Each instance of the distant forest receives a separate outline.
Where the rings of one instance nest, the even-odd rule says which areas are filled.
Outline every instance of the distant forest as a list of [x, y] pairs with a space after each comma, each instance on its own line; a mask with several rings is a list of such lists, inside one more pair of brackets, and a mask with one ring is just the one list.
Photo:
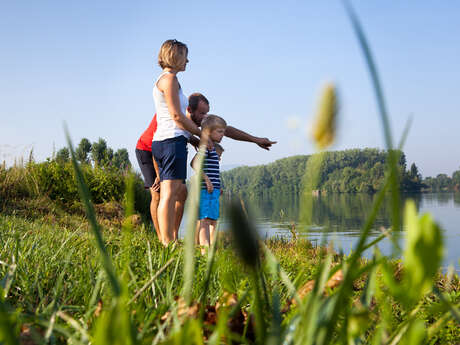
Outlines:
[[[340, 151], [326, 152], [320, 170], [319, 190], [328, 193], [374, 193], [381, 187], [384, 180], [387, 152], [382, 150], [368, 148], [364, 149], [353, 149]], [[250, 167], [246, 166], [236, 168], [222, 173], [225, 193], [247, 197], [270, 197], [281, 194], [298, 196], [304, 187], [304, 176], [310, 155], [299, 155], [278, 160], [269, 164]], [[405, 156], [402, 151], [398, 162], [401, 178], [400, 189], [405, 192], [438, 191], [447, 191], [460, 190], [460, 170], [454, 172], [452, 177], [443, 174], [423, 179], [415, 163], [407, 169]]]

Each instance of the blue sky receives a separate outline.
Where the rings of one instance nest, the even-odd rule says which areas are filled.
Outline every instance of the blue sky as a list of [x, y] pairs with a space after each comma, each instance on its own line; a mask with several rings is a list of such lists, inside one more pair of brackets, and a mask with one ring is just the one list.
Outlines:
[[[0, 6], [0, 41], [2, 53], [0, 60], [0, 159], [11, 163], [15, 157], [26, 156], [33, 146], [36, 160], [43, 160], [65, 144], [63, 122], [67, 123], [75, 144], [85, 137], [95, 142], [101, 136], [115, 149], [128, 148], [132, 162], [136, 165], [134, 150], [136, 141], [155, 113], [152, 96], [152, 85], [160, 70], [156, 62], [159, 48], [165, 39], [175, 38], [189, 45], [189, 66], [178, 76], [186, 95], [199, 90], [211, 101], [211, 112], [223, 116], [229, 124], [259, 136], [265, 136], [279, 142], [268, 153], [255, 145], [224, 139], [225, 154], [223, 164], [259, 164], [296, 154], [311, 154], [314, 148], [304, 133], [315, 111], [321, 88], [326, 82], [335, 82], [340, 94], [339, 136], [333, 149], [384, 147], [383, 137], [369, 78], [359, 47], [340, 1], [289, 1], [182, 2], [178, 1], [146, 2], [81, 1], [77, 2], [8, 2]], [[460, 4], [455, 1], [382, 2], [370, 1], [352, 1], [371, 43], [382, 80], [395, 137], [399, 137], [410, 115], [414, 120], [404, 149], [408, 163], [416, 162], [425, 177], [460, 169], [460, 147], [458, 137], [460, 126], [460, 99], [458, 95], [460, 75]], [[297, 129], [290, 129], [291, 122], [300, 124]]]

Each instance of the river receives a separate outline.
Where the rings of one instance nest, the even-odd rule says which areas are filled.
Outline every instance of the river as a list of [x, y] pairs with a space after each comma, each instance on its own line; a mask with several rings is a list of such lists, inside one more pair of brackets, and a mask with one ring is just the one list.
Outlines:
[[[311, 212], [301, 208], [298, 198], [283, 195], [268, 199], [259, 199], [255, 198], [243, 200], [251, 214], [251, 218], [255, 220], [257, 228], [261, 237], [291, 237], [291, 230], [294, 226], [297, 236], [303, 236], [317, 244], [328, 243], [332, 241], [336, 250], [349, 253], [358, 240], [363, 226], [372, 209], [373, 202], [376, 196], [367, 194], [330, 194], [313, 198]], [[445, 271], [450, 264], [459, 272], [460, 234], [460, 193], [421, 193], [423, 194], [402, 195], [401, 210], [407, 199], [413, 199], [420, 215], [429, 212], [443, 230], [445, 252], [442, 266]], [[375, 238], [382, 234], [382, 229], [388, 229], [391, 224], [391, 205], [388, 197], [380, 209], [370, 235], [370, 240]], [[401, 253], [396, 250], [390, 239], [386, 238], [377, 245], [383, 254], [399, 256]], [[222, 206], [222, 218], [219, 226], [224, 232], [229, 226], [226, 216], [227, 203], [223, 199]], [[404, 229], [398, 233], [392, 233], [401, 248], [404, 248]], [[365, 252], [366, 257], [371, 257], [374, 250], [370, 249]], [[182, 223], [181, 233], [183, 234], [186, 222]]]

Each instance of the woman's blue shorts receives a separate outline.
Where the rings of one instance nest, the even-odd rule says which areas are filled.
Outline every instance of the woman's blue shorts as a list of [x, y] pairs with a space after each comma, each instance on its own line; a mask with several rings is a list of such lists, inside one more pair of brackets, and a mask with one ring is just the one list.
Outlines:
[[220, 208], [219, 200], [220, 194], [220, 189], [214, 189], [210, 194], [206, 189], [202, 189], [201, 192], [200, 198], [199, 219], [210, 218], [208, 219], [216, 220], [219, 218]]
[[159, 167], [160, 181], [167, 180], [175, 180], [180, 179], [185, 180], [187, 173], [187, 139], [183, 136], [173, 137], [162, 141], [152, 141], [152, 153]]

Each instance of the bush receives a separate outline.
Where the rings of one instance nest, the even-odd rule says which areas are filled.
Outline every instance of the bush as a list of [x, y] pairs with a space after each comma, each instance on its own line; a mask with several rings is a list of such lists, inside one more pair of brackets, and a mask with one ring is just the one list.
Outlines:
[[79, 200], [78, 190], [76, 184], [72, 166], [69, 162], [65, 163], [59, 163], [56, 161], [44, 161], [46, 162], [39, 163], [31, 162], [25, 167], [36, 182], [39, 195], [47, 195], [52, 200], [59, 201], [65, 204]]
[[[0, 202], [4, 203], [16, 199], [28, 199], [34, 197], [45, 196], [64, 205], [70, 209], [74, 205], [80, 202], [80, 198], [75, 178], [75, 173], [71, 162], [65, 162], [53, 160], [48, 160], [40, 163], [31, 162], [24, 166], [15, 166], [8, 169], [4, 166], [0, 166]], [[122, 171], [113, 166], [105, 167], [93, 167], [89, 164], [82, 164], [81, 167], [91, 195], [92, 201], [97, 204], [115, 201], [123, 204], [124, 199], [127, 175], [131, 170]], [[134, 192], [135, 204], [135, 210], [143, 215], [146, 220], [150, 218], [149, 208], [150, 200], [150, 194], [144, 189], [142, 180], [139, 175], [135, 174]]]
[[136, 176], [134, 186], [134, 207], [136, 211], [142, 215], [144, 221], [150, 222], [151, 218], [150, 211], [150, 203], [151, 199], [150, 192], [145, 189], [143, 180], [137, 173]]
[[28, 198], [34, 195], [34, 189], [33, 182], [31, 177], [23, 166], [16, 166], [8, 168], [1, 164], [0, 169], [0, 203], [6, 202], [11, 199], [18, 198]]
[[93, 202], [98, 203], [106, 202], [114, 200], [121, 202], [123, 200], [125, 188], [125, 181], [127, 174], [113, 167], [91, 167], [90, 165], [84, 164], [82, 168]]

